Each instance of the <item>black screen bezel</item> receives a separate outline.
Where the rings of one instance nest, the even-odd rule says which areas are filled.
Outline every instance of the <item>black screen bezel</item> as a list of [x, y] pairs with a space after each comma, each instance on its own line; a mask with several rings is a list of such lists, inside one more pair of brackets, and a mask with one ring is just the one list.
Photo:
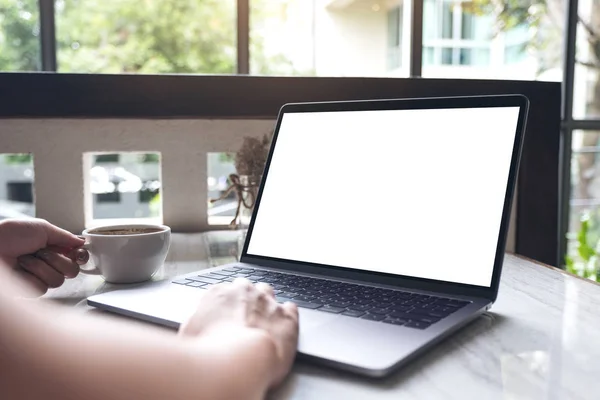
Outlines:
[[[508, 95], [470, 96], [372, 100], [303, 103], [291, 103], [283, 105], [279, 112], [268, 156], [253, 213], [240, 259], [241, 262], [299, 272], [319, 274], [334, 277], [359, 280], [375, 283], [382, 283], [400, 287], [485, 298], [494, 301], [497, 297], [510, 219], [511, 210], [523, 144], [529, 101], [526, 96], [519, 94]], [[489, 108], [491, 107], [519, 107], [519, 112], [505, 197], [491, 283], [489, 287], [465, 284], [349, 268], [248, 254], [247, 250], [252, 236], [255, 218], [260, 207], [263, 190], [268, 174], [283, 115], [288, 113], [386, 110], [477, 108]]]

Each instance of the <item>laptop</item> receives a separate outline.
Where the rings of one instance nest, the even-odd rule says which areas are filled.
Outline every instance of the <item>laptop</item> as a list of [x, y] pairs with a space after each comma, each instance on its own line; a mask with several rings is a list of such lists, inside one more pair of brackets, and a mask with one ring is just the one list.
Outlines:
[[490, 309], [497, 297], [529, 101], [522, 95], [481, 96], [329, 102], [287, 104], [281, 107], [253, 214], [239, 262], [190, 273], [167, 281], [153, 282], [89, 297], [88, 304], [105, 310], [176, 328], [189, 316], [208, 287], [241, 277], [273, 285], [278, 301], [294, 301], [300, 308], [299, 358], [373, 377], [385, 376]]

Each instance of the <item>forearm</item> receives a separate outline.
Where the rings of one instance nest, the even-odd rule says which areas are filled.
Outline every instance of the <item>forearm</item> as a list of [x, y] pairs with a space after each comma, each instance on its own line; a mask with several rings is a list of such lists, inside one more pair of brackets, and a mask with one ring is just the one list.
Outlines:
[[272, 350], [262, 336], [249, 331], [233, 340], [222, 335], [213, 335], [197, 338], [182, 338], [170, 333], [114, 321], [87, 317], [80, 315], [65, 315], [65, 310], [55, 307], [26, 304], [21, 301], [0, 299], [0, 392], [7, 391], [1, 398], [52, 399], [129, 399], [133, 398], [156, 399], [202, 399], [256, 399], [264, 397], [268, 380], [267, 374]]

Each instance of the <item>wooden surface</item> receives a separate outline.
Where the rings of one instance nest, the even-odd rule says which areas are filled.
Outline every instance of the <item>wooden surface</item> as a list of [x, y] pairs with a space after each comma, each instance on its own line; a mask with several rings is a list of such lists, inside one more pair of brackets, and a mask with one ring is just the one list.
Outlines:
[[[600, 399], [600, 286], [517, 256], [506, 255], [498, 300], [489, 312], [409, 365], [383, 380], [371, 380], [309, 364], [297, 363], [285, 384], [269, 396], [276, 399], [543, 399]], [[203, 234], [175, 234], [167, 262], [153, 279], [161, 279], [233, 261], [237, 245], [235, 233], [226, 231]], [[74, 306], [83, 313], [98, 313], [85, 304], [86, 297], [99, 292], [118, 289], [118, 285], [105, 284], [101, 277], [81, 275], [45, 295], [48, 299]]]

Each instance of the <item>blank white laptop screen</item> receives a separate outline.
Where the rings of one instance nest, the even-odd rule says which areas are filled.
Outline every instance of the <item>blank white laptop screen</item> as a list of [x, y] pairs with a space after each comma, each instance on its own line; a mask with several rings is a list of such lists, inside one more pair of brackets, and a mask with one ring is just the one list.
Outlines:
[[269, 257], [490, 287], [519, 113], [519, 107], [480, 108], [317, 112], [285, 113], [283, 117], [247, 251], [249, 255]]

